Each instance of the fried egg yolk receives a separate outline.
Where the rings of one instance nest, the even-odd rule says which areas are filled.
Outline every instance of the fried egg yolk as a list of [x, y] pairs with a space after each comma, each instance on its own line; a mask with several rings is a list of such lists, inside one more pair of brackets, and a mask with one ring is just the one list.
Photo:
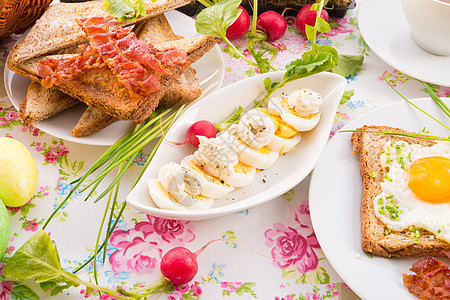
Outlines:
[[409, 166], [407, 170], [408, 186], [418, 198], [424, 201], [435, 204], [442, 203], [450, 203], [450, 159], [445, 157], [435, 156], [425, 157], [417, 159]]

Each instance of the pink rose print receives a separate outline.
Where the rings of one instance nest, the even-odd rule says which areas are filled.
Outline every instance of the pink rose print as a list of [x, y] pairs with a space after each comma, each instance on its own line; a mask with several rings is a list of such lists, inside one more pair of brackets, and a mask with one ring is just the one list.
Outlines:
[[174, 291], [169, 293], [168, 296], [168, 300], [183, 300], [186, 298], [182, 295], [188, 295], [192, 290], [192, 296], [194, 297], [198, 297], [202, 295], [202, 290], [198, 282], [195, 282], [195, 283], [191, 285], [187, 284], [183, 285], [175, 285], [174, 287]]
[[268, 229], [265, 233], [266, 241], [266, 246], [271, 247], [271, 254], [275, 265], [281, 268], [286, 268], [292, 266], [296, 268], [299, 272], [304, 273], [316, 269], [318, 265], [318, 258], [314, 251], [314, 248], [319, 248], [318, 242], [312, 230], [311, 222], [309, 216], [309, 206], [304, 203], [299, 206], [290, 206], [293, 213], [293, 218], [289, 220], [287, 225], [280, 223], [275, 223], [272, 229]]
[[309, 300], [321, 300], [323, 299], [321, 295], [313, 293], [306, 293], [306, 299]]
[[177, 220], [173, 220], [165, 219], [147, 215], [149, 222], [142, 222], [146, 230], [153, 232], [160, 236], [163, 241], [168, 242], [172, 245], [175, 246], [190, 242], [195, 239], [195, 235], [191, 227], [188, 222], [181, 221]]
[[138, 223], [135, 228], [127, 231], [118, 230], [113, 233], [110, 238], [110, 243], [113, 247], [117, 247], [119, 250], [113, 252], [109, 259], [113, 271], [118, 272], [125, 271], [138, 274], [151, 273], [156, 268], [157, 262], [162, 258], [162, 251], [154, 241], [154, 237], [147, 231], [141, 229], [143, 223]]
[[339, 26], [332, 28], [331, 29], [329, 32], [323, 34], [326, 36], [332, 37], [338, 35], [338, 34], [349, 33], [354, 31], [354, 26], [353, 28], [350, 24], [350, 17], [346, 16], [347, 17], [339, 18], [332, 18], [332, 20], [336, 22]]
[[19, 119], [18, 114], [17, 112], [12, 111], [10, 112], [6, 112], [6, 114], [4, 116], [0, 117], [0, 126], [2, 126], [7, 125], [13, 121], [15, 121]]
[[28, 221], [24, 228], [25, 231], [36, 231], [38, 229], [38, 225], [39, 225], [37, 222], [33, 221]]
[[286, 296], [281, 298], [277, 297], [275, 297], [275, 300], [294, 300], [294, 297], [291, 295], [286, 295]]
[[11, 299], [11, 297], [10, 295], [13, 288], [13, 282], [11, 281], [1, 281], [0, 284], [0, 300], [7, 300]]
[[51, 150], [47, 152], [44, 156], [44, 158], [48, 163], [52, 164], [58, 160], [58, 157], [61, 157], [69, 153], [68, 149], [63, 145], [62, 144], [58, 144], [58, 145], [53, 146]]
[[156, 267], [162, 256], [162, 249], [158, 246], [162, 242], [169, 242], [172, 246], [189, 242], [195, 239], [195, 235], [187, 222], [175, 220], [169, 220], [147, 215], [149, 222], [141, 222], [135, 225], [135, 227], [127, 231], [118, 230], [113, 233], [110, 238], [110, 244], [118, 249], [111, 254], [110, 261], [113, 272], [119, 272], [124, 271], [141, 274], [146, 273], [151, 273]]

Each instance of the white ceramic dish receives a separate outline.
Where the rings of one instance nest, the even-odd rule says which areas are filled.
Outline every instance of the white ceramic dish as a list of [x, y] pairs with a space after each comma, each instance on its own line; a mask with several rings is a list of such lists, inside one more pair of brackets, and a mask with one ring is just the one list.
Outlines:
[[[70, 133], [73, 128], [86, 108], [84, 104], [80, 103], [74, 107], [61, 112], [54, 116], [38, 123], [36, 127], [56, 137], [73, 142], [84, 144], [104, 146], [109, 146], [113, 144], [134, 127], [134, 123], [123, 121], [116, 122], [99, 132], [86, 137], [78, 138], [73, 137]], [[221, 86], [224, 76], [224, 64], [220, 48], [216, 45], [198, 61], [192, 65], [197, 71], [197, 76], [200, 82], [205, 81], [202, 87], [206, 94], [217, 89]], [[7, 93], [12, 103], [17, 110], [20, 104], [26, 96], [28, 86], [31, 81], [27, 78], [17, 74], [5, 67], [4, 76], [4, 81]], [[180, 12], [173, 10], [165, 14], [175, 33], [185, 37], [191, 37], [197, 35], [193, 19]]]
[[[147, 182], [150, 177], [156, 178], [160, 167], [166, 163], [171, 161], [179, 163], [185, 156], [193, 153], [195, 149], [190, 145], [176, 146], [167, 142], [162, 143], [142, 178], [128, 196], [127, 201], [129, 205], [139, 210], [155, 216], [174, 219], [192, 220], [209, 219], [246, 209], [263, 203], [280, 195], [296, 185], [308, 175], [315, 165], [323, 148], [328, 140], [335, 114], [346, 85], [346, 80], [341, 76], [330, 73], [322, 73], [302, 79], [290, 83], [278, 91], [278, 93], [291, 91], [301, 87], [313, 89], [322, 95], [324, 102], [321, 108], [322, 117], [315, 129], [302, 135], [302, 140], [294, 150], [279, 158], [275, 165], [268, 169], [257, 173], [256, 177], [249, 187], [237, 189], [222, 199], [216, 201], [212, 208], [203, 210], [176, 211], [160, 209], [153, 202], [148, 194]], [[260, 99], [264, 94], [263, 78], [270, 77], [273, 82], [280, 81], [285, 72], [275, 72], [247, 78], [213, 93], [198, 102], [183, 114], [174, 124], [166, 136], [169, 141], [180, 141], [184, 140], [187, 128], [196, 121], [206, 119], [215, 122], [223, 121], [233, 113], [238, 106], [246, 107], [253, 105], [255, 99]]]
[[[328, 260], [343, 280], [362, 298], [367, 300], [390, 299], [419, 299], [409, 293], [402, 283], [402, 274], [410, 273], [409, 268], [420, 258], [402, 259], [375, 257], [371, 258], [361, 250], [360, 241], [360, 204], [362, 192], [358, 158], [352, 155], [352, 146], [350, 141], [351, 133], [337, 133], [326, 146], [319, 161], [312, 174], [309, 193], [309, 203], [311, 217], [316, 236]], [[363, 125], [383, 125], [403, 128], [409, 130], [419, 132], [425, 127], [437, 135], [448, 136], [448, 131], [439, 125], [435, 125], [433, 121], [404, 102], [396, 102], [375, 109], [350, 122], [340, 130], [355, 129]], [[444, 115], [429, 98], [414, 99], [414, 102], [436, 117], [445, 120]], [[446, 121], [446, 125], [450, 125], [450, 121]], [[449, 106], [450, 100], [446, 100]], [[446, 259], [447, 265], [450, 260]]]
[[358, 18], [358, 25], [361, 33], [364, 39], [371, 48], [381, 59], [394, 68], [412, 77], [432, 83], [444, 86], [450, 86], [450, 56], [440, 56], [431, 54], [418, 47], [412, 38], [411, 32], [403, 13], [400, 0], [364, 0], [359, 3]]

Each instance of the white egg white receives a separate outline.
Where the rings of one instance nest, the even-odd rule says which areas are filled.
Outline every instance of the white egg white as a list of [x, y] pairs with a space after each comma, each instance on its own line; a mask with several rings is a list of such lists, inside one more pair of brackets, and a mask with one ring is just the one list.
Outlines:
[[268, 109], [269, 113], [278, 116], [280, 116], [282, 120], [293, 127], [299, 131], [308, 131], [313, 129], [317, 125], [319, 121], [321, 116], [321, 112], [307, 116], [302, 116], [296, 113], [291, 109], [287, 106], [287, 101], [284, 95], [280, 95], [273, 97], [269, 98], [268, 105]]
[[162, 209], [175, 210], [200, 209], [206, 209], [211, 207], [214, 203], [214, 199], [200, 196], [195, 196], [196, 200], [192, 206], [186, 207], [177, 202], [168, 192], [164, 189], [156, 178], [150, 178], [148, 181], [148, 187], [149, 193], [152, 199], [157, 206]]
[[238, 151], [238, 155], [239, 161], [249, 166], [259, 169], [266, 169], [274, 165], [276, 161], [279, 156], [279, 152], [273, 151], [265, 146], [258, 149], [253, 148], [247, 145], [241, 141], [239, 141]]
[[297, 144], [301, 141], [301, 134], [302, 133], [298, 132], [294, 135], [294, 137], [288, 139], [280, 137], [276, 135], [274, 137], [272, 140], [266, 147], [271, 150], [281, 154], [284, 153], [288, 152], [293, 150]]
[[227, 184], [223, 182], [218, 178], [210, 175], [204, 171], [201, 167], [197, 165], [193, 159], [193, 155], [189, 155], [181, 161], [181, 165], [185, 166], [189, 168], [194, 172], [198, 174], [203, 186], [203, 190], [201, 194], [206, 197], [218, 199], [225, 196], [234, 190], [234, 187]]

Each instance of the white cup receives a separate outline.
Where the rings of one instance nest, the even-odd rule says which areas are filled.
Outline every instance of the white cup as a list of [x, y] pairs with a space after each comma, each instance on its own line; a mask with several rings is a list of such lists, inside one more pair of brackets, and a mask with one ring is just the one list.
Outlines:
[[426, 51], [437, 55], [450, 56], [450, 0], [402, 0], [402, 4], [403, 12], [410, 27], [413, 39], [417, 45]]

